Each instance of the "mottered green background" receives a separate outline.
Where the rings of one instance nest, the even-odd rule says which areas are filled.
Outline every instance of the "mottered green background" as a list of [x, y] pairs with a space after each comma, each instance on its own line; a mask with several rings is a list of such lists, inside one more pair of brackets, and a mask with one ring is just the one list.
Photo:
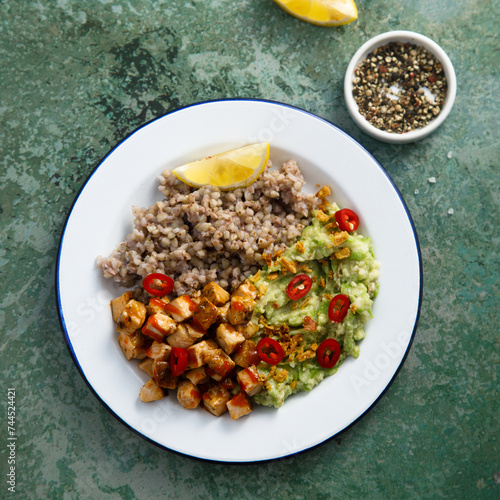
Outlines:
[[[179, 498], [326, 498], [477, 498], [500, 498], [498, 358], [499, 95], [498, 0], [358, 0], [359, 20], [342, 28], [321, 28], [296, 20], [269, 0], [36, 0], [0, 0], [0, 278], [0, 342], [1, 398], [0, 497], [132, 499]], [[59, 324], [55, 300], [54, 277], [58, 243], [71, 204], [89, 174], [113, 146], [140, 125], [171, 110], [200, 101], [231, 97], [264, 98], [283, 102], [311, 111], [339, 126], [366, 147], [386, 169], [406, 200], [420, 239], [424, 270], [424, 289], [420, 323], [410, 353], [397, 378], [376, 406], [349, 430], [313, 450], [275, 462], [241, 465], [208, 463], [162, 450], [126, 429], [95, 398], [79, 374], [66, 347]], [[386, 145], [363, 134], [349, 117], [343, 99], [343, 78], [349, 60], [360, 45], [376, 34], [395, 29], [414, 30], [436, 40], [450, 56], [458, 77], [458, 92], [454, 110], [437, 132], [418, 144]], [[16, 388], [16, 494], [8, 491], [7, 388]]]

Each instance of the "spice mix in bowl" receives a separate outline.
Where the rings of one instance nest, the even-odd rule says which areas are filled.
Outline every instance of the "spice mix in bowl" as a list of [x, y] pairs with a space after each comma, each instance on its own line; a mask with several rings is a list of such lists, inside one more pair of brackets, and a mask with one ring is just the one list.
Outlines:
[[376, 36], [363, 45], [352, 58], [345, 75], [344, 90], [346, 103], [351, 116], [360, 128], [370, 135], [382, 141], [396, 143], [407, 143], [422, 139], [437, 129], [451, 111], [456, 93], [456, 79], [452, 63], [441, 47], [425, 36], [410, 31], [393, 31]]

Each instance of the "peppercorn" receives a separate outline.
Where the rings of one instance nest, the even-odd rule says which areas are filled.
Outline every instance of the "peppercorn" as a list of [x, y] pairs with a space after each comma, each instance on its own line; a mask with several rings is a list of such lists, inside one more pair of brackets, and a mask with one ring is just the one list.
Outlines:
[[[376, 127], [387, 132], [402, 133], [422, 127], [438, 116], [446, 98], [447, 82], [442, 66], [429, 51], [423, 47], [408, 43], [398, 42], [392, 42], [372, 50], [356, 69], [352, 92], [360, 113]], [[428, 98], [423, 88], [427, 88], [433, 96], [434, 100]]]

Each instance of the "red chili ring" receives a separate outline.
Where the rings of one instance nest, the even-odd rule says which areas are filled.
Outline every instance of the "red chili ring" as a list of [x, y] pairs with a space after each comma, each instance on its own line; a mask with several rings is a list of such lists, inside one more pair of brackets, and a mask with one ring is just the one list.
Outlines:
[[351, 303], [349, 297], [343, 294], [338, 294], [332, 299], [329, 305], [328, 311], [328, 315], [329, 319], [333, 322], [339, 323], [344, 319], [348, 312]]
[[[160, 273], [153, 273], [146, 276], [143, 280], [143, 288], [149, 293], [154, 296], [163, 296], [168, 294], [173, 291], [174, 284], [174, 280], [170, 277], [164, 274]], [[162, 282], [159, 285], [158, 282]]]
[[292, 300], [297, 300], [305, 296], [310, 290], [312, 286], [312, 280], [309, 276], [304, 274], [300, 274], [295, 276], [289, 283], [286, 289], [287, 296]]
[[283, 348], [276, 340], [269, 338], [265, 337], [260, 340], [257, 344], [256, 349], [259, 356], [263, 361], [271, 365], [277, 365], [283, 358], [285, 354]]
[[341, 230], [351, 232], [356, 230], [359, 226], [359, 218], [357, 214], [353, 211], [349, 209], [342, 209], [335, 212], [335, 218], [338, 225]]
[[329, 369], [334, 367], [337, 363], [340, 357], [341, 349], [339, 343], [334, 339], [329, 338], [323, 341], [319, 346], [316, 353], [317, 360], [321, 367]]

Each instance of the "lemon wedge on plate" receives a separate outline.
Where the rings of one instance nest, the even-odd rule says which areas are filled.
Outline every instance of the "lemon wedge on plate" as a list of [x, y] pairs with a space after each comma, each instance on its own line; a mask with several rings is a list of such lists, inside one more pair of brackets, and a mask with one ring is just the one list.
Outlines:
[[337, 26], [347, 24], [357, 19], [358, 15], [357, 8], [353, 0], [274, 0], [277, 4], [290, 14], [300, 19], [313, 24], [324, 26]]
[[270, 152], [268, 142], [264, 142], [246, 146], [208, 157], [201, 160], [188, 163], [173, 170], [174, 174], [183, 182], [193, 187], [200, 187], [206, 185], [213, 185], [224, 191], [227, 191], [248, 186], [257, 179], [264, 169], [268, 161]]

